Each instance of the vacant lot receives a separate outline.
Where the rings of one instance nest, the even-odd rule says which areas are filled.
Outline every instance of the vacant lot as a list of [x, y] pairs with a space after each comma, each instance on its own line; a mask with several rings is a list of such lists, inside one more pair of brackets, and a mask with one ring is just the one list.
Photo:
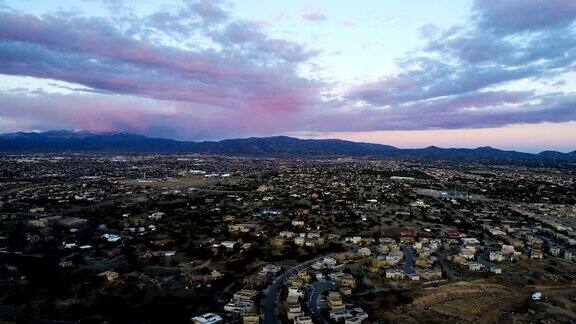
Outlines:
[[502, 284], [489, 282], [482, 280], [469, 282], [461, 282], [422, 290], [411, 304], [395, 308], [380, 315], [385, 319], [391, 322], [429, 322], [432, 317], [440, 322], [467, 322], [492, 323], [504, 320], [509, 321], [531, 322], [535, 320], [548, 317], [551, 313], [558, 314], [556, 320], [569, 322], [576, 320], [575, 306], [576, 302], [576, 285], [559, 287], [553, 286], [537, 286], [545, 298], [540, 303], [532, 303], [530, 299], [533, 288], [513, 289]]

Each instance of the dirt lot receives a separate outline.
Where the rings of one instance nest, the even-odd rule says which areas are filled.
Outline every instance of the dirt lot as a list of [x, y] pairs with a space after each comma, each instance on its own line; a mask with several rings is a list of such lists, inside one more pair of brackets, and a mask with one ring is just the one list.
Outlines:
[[484, 280], [478, 280], [470, 282], [460, 282], [432, 288], [423, 289], [415, 298], [411, 304], [398, 307], [386, 312], [379, 314], [383, 320], [391, 322], [430, 322], [431, 317], [439, 320], [437, 322], [472, 322], [483, 323], [506, 322], [532, 322], [544, 319], [552, 319], [556, 322], [570, 322], [576, 320], [576, 285], [552, 286], [537, 286], [536, 288], [541, 291], [544, 297], [541, 302], [534, 303], [529, 299], [535, 288], [513, 289], [499, 283], [495, 283]]
[[149, 187], [163, 189], [179, 189], [202, 188], [216, 184], [218, 182], [212, 178], [208, 178], [201, 176], [191, 176], [189, 177], [178, 178], [168, 179], [152, 179], [133, 181], [128, 181], [127, 184], [136, 186]]

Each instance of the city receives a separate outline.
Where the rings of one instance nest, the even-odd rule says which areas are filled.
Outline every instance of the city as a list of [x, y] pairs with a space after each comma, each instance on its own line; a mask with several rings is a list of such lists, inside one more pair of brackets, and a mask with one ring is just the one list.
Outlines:
[[439, 321], [571, 321], [575, 320], [576, 170], [560, 166], [492, 165], [437, 161], [355, 158], [261, 158], [197, 155], [173, 155], [31, 154], [0, 157], [0, 245], [1, 275], [0, 316], [27, 321], [159, 321], [205, 323], [335, 323], [421, 322], [433, 318]]
[[0, 324], [221, 324], [576, 323], [576, 0], [404, 0], [400, 1], [292, 0], [0, 0]]

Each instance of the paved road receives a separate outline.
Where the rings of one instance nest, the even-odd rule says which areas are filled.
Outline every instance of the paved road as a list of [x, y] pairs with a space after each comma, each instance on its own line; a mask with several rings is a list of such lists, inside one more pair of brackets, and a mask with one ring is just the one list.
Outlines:
[[321, 282], [316, 282], [312, 284], [312, 288], [311, 293], [308, 299], [306, 304], [313, 320], [317, 323], [324, 324], [328, 323], [322, 316], [319, 309], [318, 304], [319, 297], [324, 293], [329, 290], [333, 288], [334, 286], [333, 282], [329, 281], [319, 281]]
[[400, 246], [403, 251], [405, 256], [404, 271], [406, 275], [410, 275], [415, 273], [413, 266], [414, 264], [414, 256], [412, 251], [411, 248], [406, 245], [402, 244]]
[[266, 289], [265, 296], [263, 300], [264, 314], [263, 322], [266, 324], [272, 324], [279, 323], [277, 318], [276, 307], [277, 302], [279, 298], [279, 293], [280, 289], [287, 279], [291, 276], [299, 271], [303, 270], [311, 265], [311, 264], [324, 258], [324, 256], [317, 258], [300, 264], [288, 270], [274, 280], [272, 284]]
[[486, 270], [490, 270], [490, 268], [495, 267], [497, 267], [497, 265], [489, 261], [489, 257], [490, 251], [489, 249], [486, 249], [483, 253], [479, 255], [478, 260], [478, 262], [482, 264], [486, 269]]
[[448, 265], [446, 261], [446, 259], [448, 255], [448, 251], [444, 250], [443, 250], [440, 255], [438, 261], [447, 277], [450, 281], [454, 281], [458, 279], [458, 278], [454, 273], [454, 272], [453, 268]]

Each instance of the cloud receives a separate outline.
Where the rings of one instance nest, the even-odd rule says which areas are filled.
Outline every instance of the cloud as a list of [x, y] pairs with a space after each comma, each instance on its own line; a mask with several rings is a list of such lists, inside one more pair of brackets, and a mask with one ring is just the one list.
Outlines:
[[[571, 121], [576, 117], [566, 102], [552, 102], [554, 97], [573, 103], [572, 93], [542, 94], [523, 94], [511, 105], [496, 101], [490, 109], [480, 109], [483, 105], [479, 98], [491, 94], [490, 98], [494, 99], [492, 89], [509, 87], [520, 81], [533, 80], [542, 82], [572, 70], [576, 65], [576, 30], [574, 23], [574, 1], [506, 1], [476, 0], [470, 24], [442, 30], [429, 24], [420, 29], [426, 43], [420, 50], [412, 52], [397, 61], [403, 70], [395, 75], [383, 76], [380, 80], [352, 86], [345, 95], [350, 104], [361, 104], [372, 115], [371, 120], [381, 120], [375, 116], [380, 113], [385, 120], [395, 120], [394, 124], [386, 121], [378, 124], [382, 127], [443, 128], [481, 127], [526, 122], [553, 121]], [[430, 109], [441, 102], [441, 109]], [[499, 98], [507, 93], [498, 93]], [[474, 95], [474, 102], [468, 99]], [[425, 119], [417, 118], [425, 115]]]
[[[320, 53], [296, 42], [270, 37], [260, 23], [233, 18], [222, 1], [193, 1], [181, 7], [169, 8], [143, 17], [99, 18], [73, 14], [30, 15], [12, 10], [0, 10], [0, 74], [70, 82], [66, 89], [72, 94], [58, 95], [34, 91], [5, 91], [0, 94], [0, 128], [8, 122], [31, 129], [74, 128], [132, 131], [149, 135], [188, 138], [217, 138], [299, 132], [454, 129], [495, 127], [518, 123], [563, 122], [576, 120], [576, 93], [549, 90], [576, 67], [576, 34], [571, 1], [526, 1], [512, 0], [504, 2], [476, 0], [468, 24], [445, 29], [432, 25], [422, 27], [423, 46], [397, 60], [400, 72], [369, 82], [351, 85], [343, 94], [338, 90], [344, 85], [328, 83], [302, 76], [299, 71], [305, 66], [321, 70], [312, 59]], [[519, 84], [527, 81], [547, 86], [538, 88]], [[326, 20], [319, 12], [307, 11], [318, 15], [313, 21]], [[513, 14], [509, 20], [502, 18]]]
[[2, 120], [8, 120], [16, 125], [20, 125], [20, 130], [80, 129], [95, 131], [124, 131], [154, 136], [187, 139], [219, 139], [239, 136], [270, 135], [295, 127], [299, 124], [300, 115], [296, 113], [279, 114], [271, 110], [260, 111], [259, 108], [232, 110], [200, 104], [192, 104], [185, 102], [171, 102], [124, 96], [120, 97], [108, 94], [41, 94], [35, 95], [18, 92], [4, 93], [0, 97], [0, 107], [8, 107], [12, 109], [0, 109], [0, 127], [4, 124]]
[[576, 18], [576, 2], [571, 0], [508, 0], [504, 1], [496, 0], [477, 0], [474, 5], [477, 22], [482, 29], [490, 30], [498, 33], [507, 34], [526, 31], [534, 31], [544, 29], [555, 28], [573, 23]]
[[[268, 38], [257, 30], [239, 23], [230, 23], [222, 32], [213, 38], [224, 44], [237, 44], [237, 48], [228, 46], [225, 50], [190, 50], [167, 46], [130, 37], [104, 18], [67, 17], [54, 15], [40, 17], [12, 12], [0, 12], [0, 73], [58, 80], [79, 84], [100, 91], [165, 100], [174, 100], [237, 109], [252, 107], [281, 111], [299, 109], [318, 100], [318, 92], [322, 84], [297, 76], [293, 64], [308, 59], [311, 55], [301, 45], [281, 40]], [[236, 25], [240, 28], [231, 32]]]
[[224, 2], [217, 0], [201, 0], [199, 1], [193, 1], [188, 5], [191, 11], [199, 15], [204, 22], [204, 23], [209, 24], [221, 23], [226, 21], [231, 18], [228, 13], [221, 7]]
[[326, 21], [328, 18], [325, 14], [317, 10], [306, 10], [301, 13], [301, 17], [305, 20], [309, 21], [316, 22]]
[[279, 59], [288, 62], [298, 63], [307, 61], [318, 54], [318, 51], [308, 50], [301, 44], [281, 39], [268, 38], [261, 29], [260, 25], [253, 22], [239, 21], [228, 24], [223, 31], [212, 35], [213, 39], [228, 48], [234, 45], [233, 49], [246, 54], [250, 57], [262, 61], [275, 60]]
[[357, 27], [358, 25], [359, 24], [355, 21], [351, 20], [342, 20], [341, 23], [342, 26], [349, 28]]
[[[513, 124], [528, 124], [544, 122], [563, 122], [576, 120], [576, 95], [564, 95], [556, 94], [551, 96], [541, 97], [532, 96], [531, 92], [484, 92], [427, 101], [421, 101], [406, 105], [387, 108], [367, 107], [360, 109], [355, 108], [337, 109], [331, 114], [324, 114], [321, 122], [314, 125], [306, 131], [348, 131], [409, 130], [460, 129], [498, 127]], [[321, 117], [316, 115], [312, 120]]]

